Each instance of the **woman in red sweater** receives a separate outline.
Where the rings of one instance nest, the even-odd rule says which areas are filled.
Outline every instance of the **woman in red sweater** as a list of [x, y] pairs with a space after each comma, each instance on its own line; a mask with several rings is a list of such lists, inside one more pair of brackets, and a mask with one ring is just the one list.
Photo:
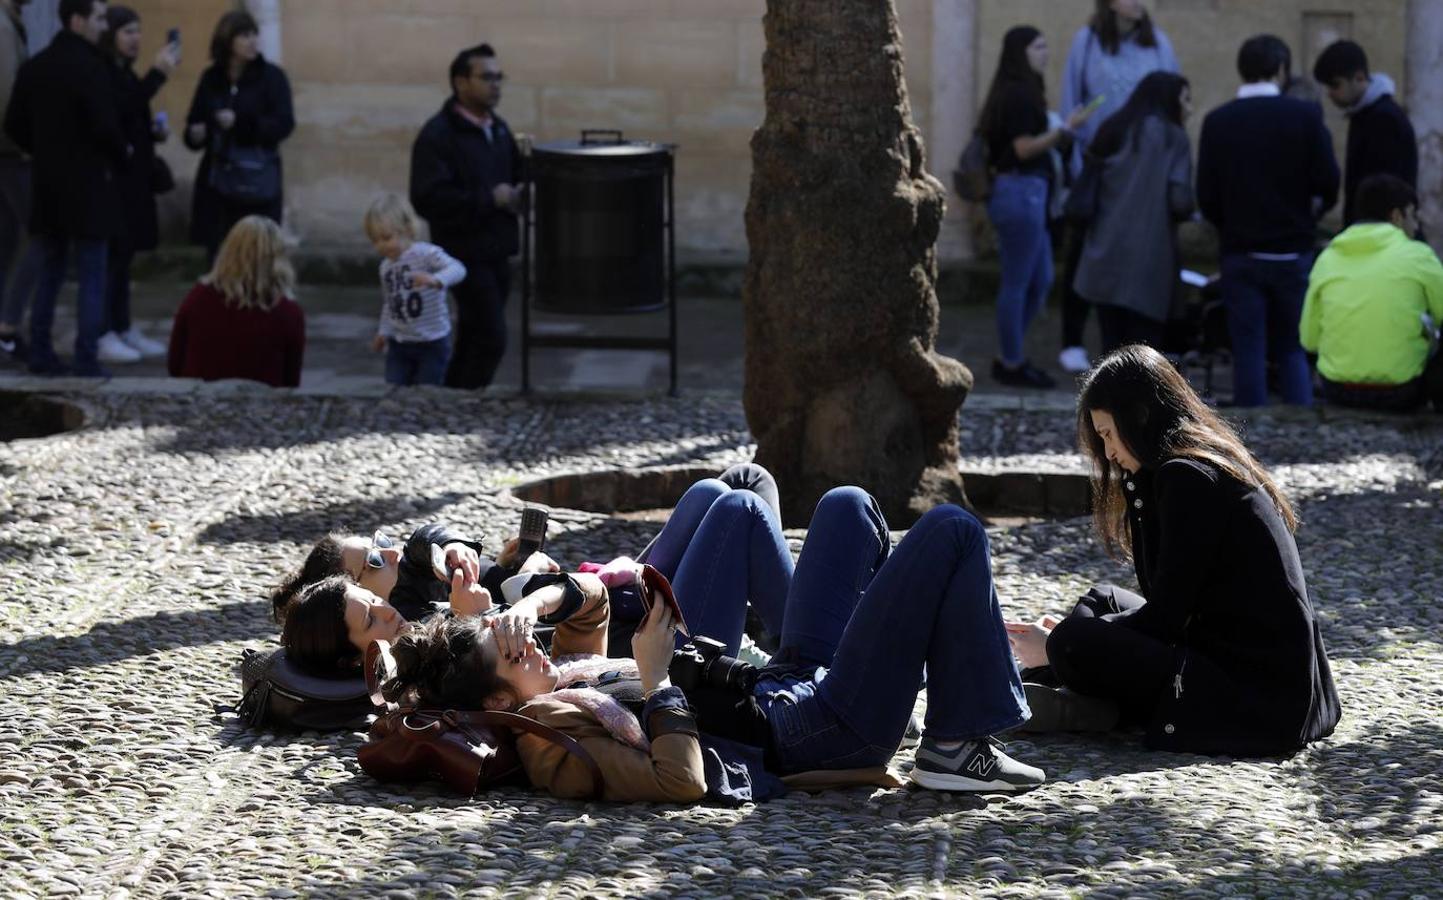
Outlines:
[[194, 286], [176, 313], [169, 344], [168, 367], [171, 376], [216, 380], [234, 378], [259, 381], [275, 387], [299, 386], [305, 345], [305, 326], [303, 310], [288, 296], [294, 288], [294, 271], [287, 258], [279, 226], [265, 216], [251, 215], [238, 222], [229, 233], [219, 251], [213, 270]]

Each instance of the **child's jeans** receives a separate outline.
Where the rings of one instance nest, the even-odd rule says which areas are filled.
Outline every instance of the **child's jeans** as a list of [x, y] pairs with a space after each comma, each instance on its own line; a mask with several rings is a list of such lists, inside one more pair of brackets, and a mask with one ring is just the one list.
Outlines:
[[449, 336], [432, 341], [424, 342], [404, 342], [391, 338], [387, 340], [387, 353], [385, 363], [385, 379], [388, 384], [405, 386], [420, 385], [441, 385], [451, 353], [450, 340]]

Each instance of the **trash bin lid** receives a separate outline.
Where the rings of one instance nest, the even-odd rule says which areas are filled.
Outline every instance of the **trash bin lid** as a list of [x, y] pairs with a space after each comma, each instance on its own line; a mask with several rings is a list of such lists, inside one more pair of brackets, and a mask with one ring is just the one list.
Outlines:
[[670, 155], [676, 146], [650, 141], [626, 140], [589, 140], [584, 136], [579, 140], [559, 140], [536, 144], [533, 149], [533, 154], [566, 157], [582, 157], [600, 159], [627, 159], [631, 160], [660, 155]]

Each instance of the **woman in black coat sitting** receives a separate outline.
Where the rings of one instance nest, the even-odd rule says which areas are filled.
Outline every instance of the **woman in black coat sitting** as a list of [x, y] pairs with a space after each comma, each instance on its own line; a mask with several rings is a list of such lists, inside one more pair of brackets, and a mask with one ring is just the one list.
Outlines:
[[221, 16], [210, 45], [212, 65], [203, 72], [190, 107], [184, 139], [188, 148], [204, 151], [195, 180], [192, 208], [191, 241], [205, 246], [212, 261], [222, 240], [236, 222], [250, 214], [265, 215], [280, 224], [283, 210], [282, 175], [279, 146], [295, 128], [290, 84], [283, 70], [263, 59], [258, 50], [258, 25], [250, 13], [234, 11]]
[[1087, 376], [1078, 405], [1079, 442], [1093, 464], [1094, 522], [1108, 551], [1132, 558], [1142, 595], [1108, 585], [1093, 588], [1065, 619], [1007, 626], [1024, 672], [1028, 701], [1035, 715], [1027, 730], [1103, 730], [1122, 720], [1145, 725], [1147, 745], [1160, 749], [1240, 756], [1286, 755], [1332, 733], [1341, 712], [1293, 534], [1297, 521], [1288, 500], [1230, 427], [1208, 408], [1171, 364], [1152, 348], [1132, 344], [1109, 355]]

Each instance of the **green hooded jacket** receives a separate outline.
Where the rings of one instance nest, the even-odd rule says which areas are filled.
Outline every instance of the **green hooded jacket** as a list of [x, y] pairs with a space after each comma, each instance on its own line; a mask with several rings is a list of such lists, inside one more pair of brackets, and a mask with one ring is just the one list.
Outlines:
[[1300, 342], [1306, 350], [1318, 353], [1318, 372], [1334, 383], [1400, 385], [1421, 376], [1430, 350], [1430, 333], [1425, 324], [1425, 315], [1435, 330], [1443, 321], [1443, 265], [1429, 245], [1409, 238], [1401, 229], [1389, 223], [1359, 222], [1339, 234], [1319, 256], [1311, 272], [1299, 327]]

